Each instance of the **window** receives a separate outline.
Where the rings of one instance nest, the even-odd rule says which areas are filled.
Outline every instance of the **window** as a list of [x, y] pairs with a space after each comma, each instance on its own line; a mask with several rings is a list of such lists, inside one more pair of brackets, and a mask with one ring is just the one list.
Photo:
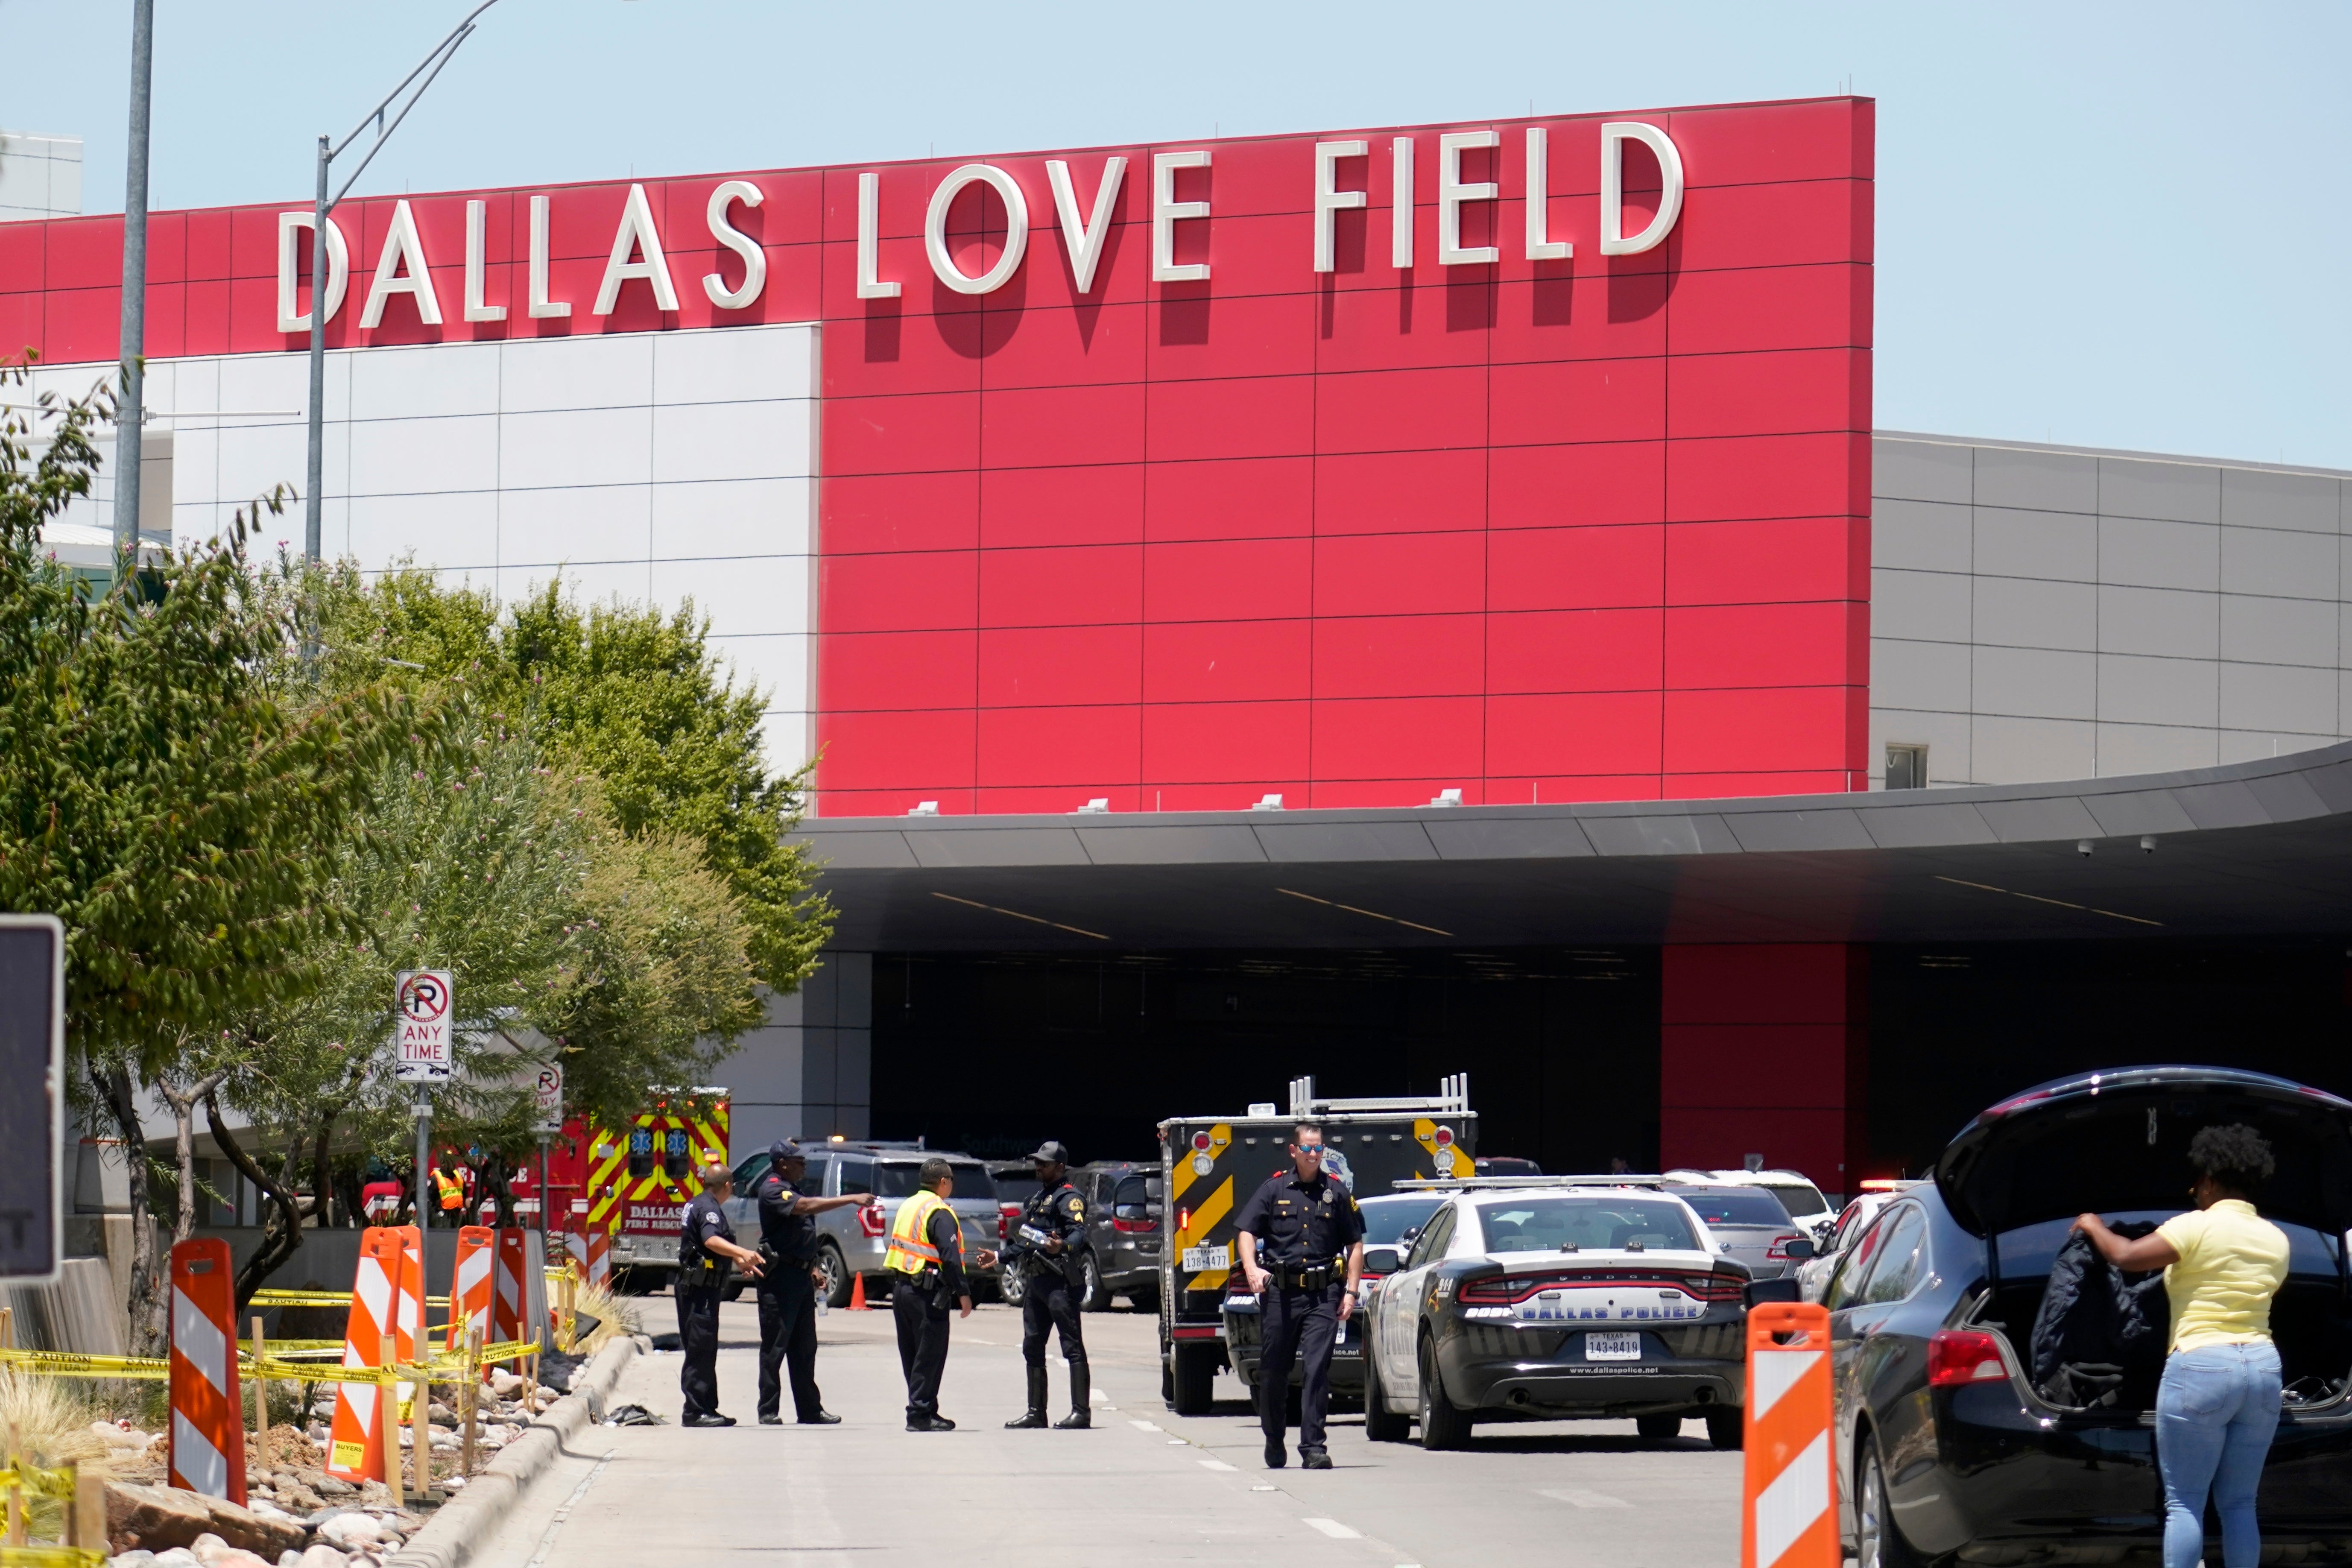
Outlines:
[[1433, 1196], [1384, 1199], [1363, 1203], [1361, 1209], [1367, 1246], [1397, 1245], [1409, 1231], [1414, 1231], [1425, 1222], [1443, 1200]]
[[1928, 748], [1926, 744], [1889, 743], [1885, 749], [1885, 788], [1889, 790], [1926, 788], [1928, 784]]
[[1765, 1189], [1778, 1196], [1790, 1216], [1822, 1213], [1830, 1205], [1817, 1188], [1809, 1184], [1785, 1183], [1763, 1184]]
[[875, 1162], [869, 1157], [852, 1155], [839, 1157], [836, 1162], [841, 1173], [837, 1187], [838, 1194], [871, 1194], [875, 1193], [874, 1179]]
[[[1697, 1250], [1698, 1245], [1683, 1205], [1669, 1199], [1649, 1198], [1528, 1196], [1493, 1200], [1478, 1210], [1487, 1253], [1554, 1252], [1573, 1249], [1622, 1249], [1636, 1244], [1643, 1248]], [[1760, 1192], [1742, 1194], [1769, 1205], [1779, 1215], [1778, 1201]]]
[[820, 1154], [810, 1158], [805, 1173], [795, 1185], [795, 1189], [801, 1195], [814, 1197], [824, 1195], [827, 1167], [830, 1162], [829, 1156]]
[[768, 1173], [772, 1157], [765, 1152], [748, 1157], [735, 1168], [732, 1180], [737, 1196], [751, 1196], [754, 1186]]
[[1113, 1218], [1133, 1222], [1151, 1218], [1150, 1210], [1157, 1201], [1158, 1177], [1148, 1178], [1139, 1174], [1129, 1174], [1118, 1181], [1112, 1202]]
[[[890, 1161], [879, 1165], [878, 1194], [887, 1198], [904, 1198], [917, 1192], [922, 1161]], [[974, 1162], [950, 1162], [954, 1198], [994, 1201], [994, 1186], [983, 1167]]]
[[1853, 1305], [1859, 1298], [1864, 1278], [1888, 1232], [1888, 1212], [1882, 1209], [1877, 1216], [1836, 1267], [1824, 1296], [1824, 1305], [1832, 1311]]
[[1772, 1189], [1756, 1187], [1690, 1188], [1673, 1187], [1666, 1189], [1688, 1203], [1708, 1226], [1724, 1225], [1787, 1227], [1791, 1215]]
[[1916, 1287], [1924, 1274], [1926, 1226], [1924, 1214], [1916, 1205], [1904, 1205], [1892, 1218], [1893, 1229], [1879, 1250], [1879, 1259], [1863, 1288], [1862, 1300], [1866, 1303], [1891, 1303], [1906, 1300]]
[[1444, 1256], [1455, 1224], [1456, 1210], [1450, 1205], [1440, 1209], [1420, 1234], [1406, 1264], [1406, 1268], [1420, 1268]]

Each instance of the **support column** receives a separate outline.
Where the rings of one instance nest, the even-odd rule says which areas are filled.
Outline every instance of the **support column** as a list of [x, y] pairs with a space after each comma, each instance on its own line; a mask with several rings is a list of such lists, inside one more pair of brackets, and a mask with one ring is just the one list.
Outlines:
[[768, 998], [768, 1022], [738, 1039], [734, 1052], [718, 1066], [714, 1081], [731, 1091], [730, 1156], [738, 1160], [784, 1135], [822, 1141], [835, 1133], [853, 1139], [870, 1135], [872, 954], [827, 951], [797, 993]]
[[1864, 1173], [1866, 1147], [1867, 947], [1845, 944], [1666, 945], [1662, 953], [1661, 1157], [1664, 1167], [1740, 1168], [1748, 1155], [1761, 1155], [1764, 1167], [1801, 1170], [1826, 1193], [1850, 1194]]

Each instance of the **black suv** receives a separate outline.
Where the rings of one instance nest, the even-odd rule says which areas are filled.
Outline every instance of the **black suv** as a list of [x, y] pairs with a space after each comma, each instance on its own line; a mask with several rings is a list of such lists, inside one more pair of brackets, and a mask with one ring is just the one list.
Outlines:
[[2352, 1292], [2343, 1238], [2352, 1224], [2352, 1102], [2276, 1077], [2205, 1067], [2139, 1067], [2052, 1081], [1986, 1110], [1941, 1154], [1933, 1180], [1887, 1202], [1829, 1279], [1841, 1527], [1862, 1568], [1909, 1568], [1949, 1559], [1971, 1564], [2116, 1563], [2158, 1553], [2164, 1513], [2149, 1394], [2129, 1384], [2089, 1407], [2067, 1403], [2069, 1384], [2033, 1385], [2031, 1338], [2054, 1255], [2078, 1213], [2159, 1221], [2184, 1209], [2189, 1138], [2206, 1125], [2248, 1122], [2270, 1140], [2279, 1168], [2256, 1205], [2291, 1237], [2290, 1278], [2274, 1300], [2271, 1321], [2287, 1382], [2285, 1405], [2258, 1496], [2265, 1562], [2341, 1561], [2352, 1553]]
[[1084, 1310], [1106, 1310], [1117, 1296], [1127, 1295], [1139, 1310], [1157, 1310], [1164, 1231], [1160, 1167], [1129, 1162], [1098, 1162], [1070, 1171], [1069, 1178], [1087, 1205], [1090, 1246], [1082, 1264], [1080, 1300]]

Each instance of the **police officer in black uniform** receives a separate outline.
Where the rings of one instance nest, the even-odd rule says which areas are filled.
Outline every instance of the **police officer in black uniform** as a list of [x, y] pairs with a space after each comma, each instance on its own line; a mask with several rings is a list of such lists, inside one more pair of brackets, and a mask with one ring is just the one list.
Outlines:
[[683, 1364], [680, 1376], [684, 1403], [682, 1426], [733, 1426], [736, 1421], [719, 1413], [715, 1362], [718, 1346], [719, 1310], [730, 1266], [741, 1268], [747, 1279], [757, 1281], [763, 1272], [758, 1253], [735, 1244], [721, 1205], [731, 1194], [731, 1171], [714, 1162], [700, 1169], [701, 1190], [688, 1202], [682, 1212], [678, 1277], [675, 1290]]
[[1005, 1424], [1008, 1428], [1042, 1428], [1048, 1426], [1045, 1346], [1051, 1331], [1058, 1329], [1063, 1355], [1070, 1371], [1072, 1408], [1069, 1415], [1054, 1425], [1059, 1430], [1090, 1428], [1090, 1378], [1076, 1289], [1081, 1276], [1081, 1256], [1089, 1245], [1086, 1201], [1066, 1178], [1069, 1156], [1064, 1144], [1048, 1140], [1032, 1156], [1040, 1188], [1024, 1205], [1007, 1250], [1024, 1280], [1023, 1351], [1027, 1365], [1027, 1408], [1023, 1415]]
[[1323, 1133], [1320, 1126], [1304, 1121], [1293, 1129], [1293, 1170], [1267, 1179], [1247, 1201], [1237, 1218], [1240, 1260], [1247, 1289], [1259, 1297], [1262, 1345], [1255, 1390], [1269, 1468], [1284, 1467], [1288, 1376], [1295, 1358], [1304, 1354], [1300, 1454], [1305, 1468], [1330, 1468], [1325, 1440], [1330, 1361], [1339, 1325], [1351, 1317], [1357, 1304], [1363, 1256], [1361, 1215], [1343, 1183], [1323, 1171]]
[[819, 1267], [815, 1215], [871, 1201], [865, 1194], [829, 1197], [802, 1195], [797, 1187], [807, 1173], [807, 1160], [797, 1141], [786, 1138], [771, 1145], [771, 1168], [755, 1185], [763, 1271], [756, 1282], [761, 1338], [758, 1415], [761, 1425], [781, 1425], [782, 1368], [788, 1363], [797, 1420], [802, 1424], [837, 1424], [841, 1417], [824, 1410], [814, 1373], [817, 1345], [814, 1321], [817, 1290], [826, 1285]]

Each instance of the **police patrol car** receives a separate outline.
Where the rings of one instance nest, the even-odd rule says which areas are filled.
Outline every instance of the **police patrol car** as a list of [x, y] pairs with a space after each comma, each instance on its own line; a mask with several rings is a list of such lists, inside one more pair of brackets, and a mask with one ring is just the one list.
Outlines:
[[1389, 1265], [1368, 1310], [1364, 1376], [1367, 1436], [1376, 1441], [1402, 1441], [1416, 1421], [1425, 1447], [1460, 1447], [1479, 1421], [1633, 1416], [1643, 1437], [1674, 1438], [1687, 1416], [1702, 1416], [1717, 1448], [1740, 1446], [1744, 1392], [1743, 1324], [1752, 1280], [1747, 1266], [1725, 1255], [1691, 1205], [1645, 1177], [1501, 1178], [1421, 1184], [1444, 1197], [1400, 1258], [1393, 1248], [1368, 1249], [1367, 1270]]

